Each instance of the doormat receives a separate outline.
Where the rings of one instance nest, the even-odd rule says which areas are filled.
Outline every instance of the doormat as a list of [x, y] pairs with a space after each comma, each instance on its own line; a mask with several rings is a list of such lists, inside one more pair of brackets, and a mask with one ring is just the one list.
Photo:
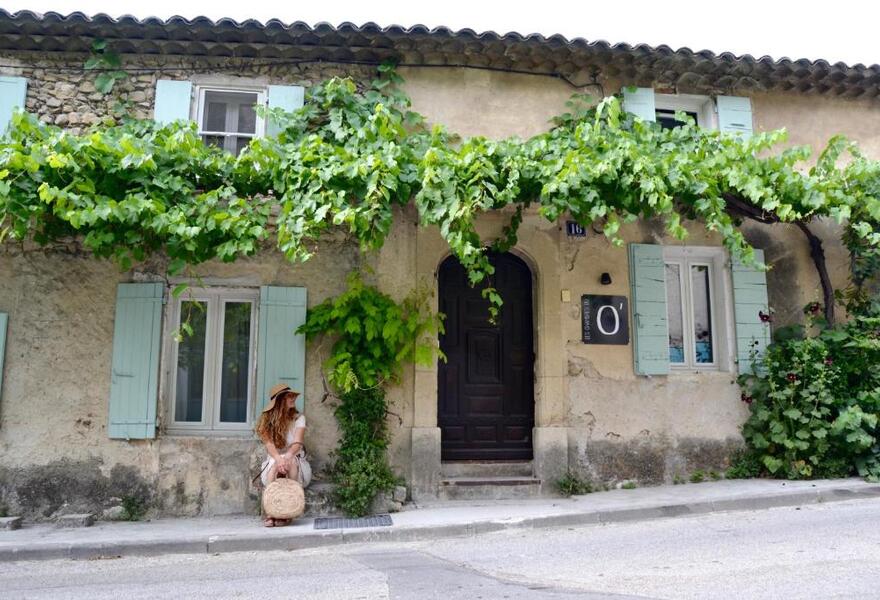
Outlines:
[[393, 522], [389, 514], [376, 515], [358, 518], [346, 518], [324, 517], [316, 518], [314, 522], [314, 529], [318, 530], [333, 529], [346, 529], [385, 526], [392, 526]]

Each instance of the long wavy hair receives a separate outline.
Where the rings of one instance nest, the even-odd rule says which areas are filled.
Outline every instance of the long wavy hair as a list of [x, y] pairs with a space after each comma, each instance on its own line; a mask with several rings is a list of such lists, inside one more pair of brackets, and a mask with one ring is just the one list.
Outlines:
[[286, 394], [282, 397], [277, 399], [272, 409], [266, 412], [261, 413], [255, 429], [258, 436], [264, 441], [271, 441], [279, 451], [287, 445], [287, 441], [286, 436], [291, 424], [298, 416], [298, 412], [295, 406], [290, 408], [286, 408]]

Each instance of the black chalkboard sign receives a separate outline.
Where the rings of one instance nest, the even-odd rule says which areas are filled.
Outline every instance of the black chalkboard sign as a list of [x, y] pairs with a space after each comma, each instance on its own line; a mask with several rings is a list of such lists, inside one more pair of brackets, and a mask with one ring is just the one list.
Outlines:
[[587, 344], [609, 344], [624, 345], [629, 343], [628, 313], [627, 300], [626, 296], [590, 295], [583, 295], [581, 299], [582, 307], [582, 341]]

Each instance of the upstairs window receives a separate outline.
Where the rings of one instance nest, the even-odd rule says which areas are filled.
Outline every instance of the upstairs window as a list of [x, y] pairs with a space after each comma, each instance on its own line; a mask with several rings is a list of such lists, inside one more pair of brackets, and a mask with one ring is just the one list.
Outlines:
[[682, 112], [694, 120], [699, 127], [706, 129], [717, 129], [718, 125], [713, 103], [710, 97], [706, 96], [686, 94], [668, 94], [654, 93], [655, 119], [663, 128], [672, 129], [683, 124], [675, 116], [676, 112]]
[[233, 90], [213, 88], [200, 88], [198, 94], [198, 114], [199, 134], [206, 143], [219, 147], [232, 154], [237, 155], [246, 147], [252, 138], [264, 135], [264, 120], [257, 115], [255, 106], [265, 104], [265, 92], [258, 90]]

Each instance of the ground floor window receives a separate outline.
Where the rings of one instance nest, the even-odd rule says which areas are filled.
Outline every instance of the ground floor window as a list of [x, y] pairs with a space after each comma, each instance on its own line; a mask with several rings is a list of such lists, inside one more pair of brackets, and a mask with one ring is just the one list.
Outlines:
[[668, 333], [669, 362], [672, 367], [717, 369], [722, 362], [719, 358], [726, 322], [724, 272], [724, 254], [720, 248], [687, 247], [664, 248]]
[[256, 289], [194, 288], [174, 301], [171, 328], [180, 334], [172, 344], [169, 418], [170, 428], [190, 431], [197, 430], [234, 430], [250, 429], [253, 421], [256, 317], [259, 295]]

